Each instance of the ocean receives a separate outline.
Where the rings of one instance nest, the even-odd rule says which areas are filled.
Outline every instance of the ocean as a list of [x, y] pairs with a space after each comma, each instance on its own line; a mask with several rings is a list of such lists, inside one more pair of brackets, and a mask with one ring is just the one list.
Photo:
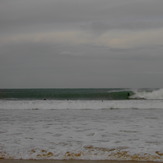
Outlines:
[[128, 160], [159, 161], [163, 161], [163, 89], [124, 89], [120, 88], [114, 89], [106, 89], [101, 89], [0, 89], [0, 158], [5, 159], [50, 159], [61, 160], [65, 159], [90, 160]]

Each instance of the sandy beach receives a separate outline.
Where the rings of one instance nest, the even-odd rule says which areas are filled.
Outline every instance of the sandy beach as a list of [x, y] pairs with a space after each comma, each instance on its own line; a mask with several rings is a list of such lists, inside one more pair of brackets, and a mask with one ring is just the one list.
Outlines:
[[115, 160], [12, 160], [2, 159], [1, 161], [0, 159], [0, 163], [163, 163], [163, 162], [149, 161], [123, 161], [117, 160], [119, 161]]

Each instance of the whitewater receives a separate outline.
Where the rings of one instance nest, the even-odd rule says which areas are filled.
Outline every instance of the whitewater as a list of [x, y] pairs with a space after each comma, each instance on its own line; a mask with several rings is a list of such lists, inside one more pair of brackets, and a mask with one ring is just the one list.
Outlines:
[[163, 161], [163, 97], [163, 89], [147, 90], [134, 90], [135, 93], [127, 100], [40, 100], [0, 99], [0, 158], [7, 159], [56, 159], [60, 160], [65, 159], [103, 160], [148, 160]]

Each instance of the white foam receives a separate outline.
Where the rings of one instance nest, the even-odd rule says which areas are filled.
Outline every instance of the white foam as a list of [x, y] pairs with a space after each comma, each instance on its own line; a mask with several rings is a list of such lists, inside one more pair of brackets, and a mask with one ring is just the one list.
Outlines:
[[46, 110], [42, 109], [38, 110], [31, 110], [27, 109], [23, 110], [19, 109], [14, 110], [4, 109], [0, 109], [0, 122], [1, 126], [0, 131], [0, 157], [2, 154], [4, 158], [31, 159], [92, 159], [90, 160], [97, 159], [101, 160], [112, 159], [130, 159], [132, 158], [146, 160], [163, 160], [163, 156], [157, 155], [163, 153], [163, 113], [161, 109], [154, 110], [154, 109], [146, 110], [148, 109], [118, 109], [108, 110], [104, 109], [88, 110], [65, 110], [61, 109], [53, 110]]
[[45, 100], [47, 101], [35, 100], [32, 101], [28, 100], [21, 101], [17, 100], [0, 100], [0, 157], [4, 158], [43, 159], [90, 159], [92, 160], [97, 159], [101, 160], [114, 159], [126, 159], [149, 160], [163, 160], [163, 104], [163, 100], [130, 100], [108, 101], [88, 101], [90, 100], [73, 101]]
[[132, 96], [130, 97], [132, 98], [136, 98], [140, 99], [138, 98], [149, 99], [159, 99], [157, 100], [162, 99], [163, 99], [163, 89], [157, 89], [159, 90], [148, 91], [150, 92], [143, 90], [139, 91], [141, 90], [135, 90], [134, 93], [136, 93]]
[[41, 100], [21, 100], [23, 101], [17, 100], [0, 100], [0, 109], [30, 109], [34, 110], [43, 109], [85, 109], [111, 109], [115, 108], [126, 109], [134, 108], [141, 109], [154, 109], [152, 108], [158, 109], [162, 109], [163, 107], [163, 100], [103, 100], [105, 101], [99, 100], [68, 100], [70, 101], [64, 100], [45, 100], [47, 101]]

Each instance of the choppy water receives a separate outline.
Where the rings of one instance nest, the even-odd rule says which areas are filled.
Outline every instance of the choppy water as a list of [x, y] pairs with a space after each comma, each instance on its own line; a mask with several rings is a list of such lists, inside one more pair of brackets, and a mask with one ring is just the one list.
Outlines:
[[[153, 91], [149, 90], [148, 91], [140, 90], [133, 94], [131, 98], [139, 98], [139, 100], [132, 99], [120, 100], [82, 100], [58, 100], [18, 99], [14, 100], [12, 99], [0, 99], [0, 158], [6, 158], [41, 159], [89, 159], [93, 160], [97, 159], [104, 160], [110, 159], [131, 160], [152, 160], [163, 161], [163, 109], [162, 90], [158, 89]], [[149, 100], [140, 100], [140, 98], [145, 98]]]

